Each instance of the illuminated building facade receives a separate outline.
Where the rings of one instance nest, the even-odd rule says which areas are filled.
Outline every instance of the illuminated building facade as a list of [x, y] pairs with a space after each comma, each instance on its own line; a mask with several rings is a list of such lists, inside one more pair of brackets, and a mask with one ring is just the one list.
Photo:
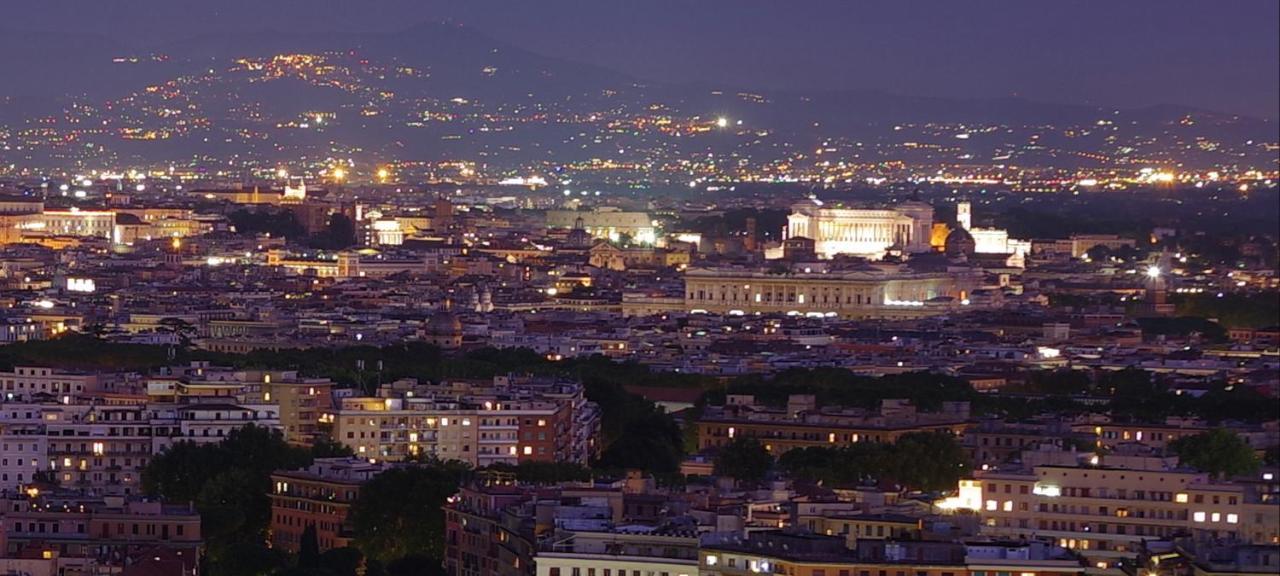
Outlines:
[[423, 455], [466, 462], [474, 466], [486, 466], [497, 463], [515, 464], [528, 461], [585, 463], [594, 454], [600, 425], [598, 407], [585, 399], [581, 385], [563, 384], [522, 386], [508, 392], [484, 387], [465, 394], [437, 395], [425, 390], [409, 391], [398, 397], [371, 397], [345, 398], [332, 418], [334, 439], [352, 448], [358, 457], [396, 461]]
[[872, 259], [881, 259], [889, 248], [896, 247], [908, 253], [929, 252], [933, 217], [933, 206], [919, 202], [906, 202], [888, 209], [842, 208], [826, 207], [820, 201], [811, 200], [793, 205], [785, 231], [787, 238], [803, 237], [814, 240], [816, 254], [822, 258], [831, 258], [838, 255], [849, 255]]
[[1051, 538], [1061, 545], [1077, 550], [1093, 563], [1107, 563], [1136, 556], [1143, 540], [1166, 539], [1188, 533], [1273, 545], [1279, 542], [1280, 508], [1277, 504], [1274, 476], [1254, 483], [1213, 481], [1204, 473], [1169, 467], [1162, 462], [1126, 463], [1112, 466], [1114, 458], [1105, 457], [1101, 465], [1038, 465], [1022, 471], [979, 472], [973, 485], [981, 487], [981, 502], [971, 502], [983, 519], [982, 533], [1004, 538]]
[[968, 232], [974, 243], [974, 252], [978, 254], [1009, 254], [1007, 265], [1020, 268], [1025, 267], [1025, 256], [1032, 251], [1031, 241], [1011, 239], [1007, 231], [1003, 229], [974, 227], [972, 223], [972, 207], [970, 202], [964, 201], [957, 204], [957, 225], [962, 229]]
[[653, 244], [657, 236], [657, 229], [650, 215], [644, 212], [631, 212], [614, 209], [600, 208], [593, 211], [553, 210], [546, 211], [546, 227], [553, 229], [572, 230], [579, 226], [593, 237], [618, 241], [624, 236], [631, 238], [633, 242], [644, 244]]
[[823, 267], [795, 267], [789, 272], [779, 274], [767, 269], [734, 267], [692, 268], [685, 272], [685, 310], [726, 314], [775, 313], [797, 315], [818, 315], [854, 319], [911, 318], [943, 313], [963, 305], [969, 294], [980, 285], [981, 273], [969, 268], [931, 272], [915, 271], [900, 265], [879, 265], [847, 270]]

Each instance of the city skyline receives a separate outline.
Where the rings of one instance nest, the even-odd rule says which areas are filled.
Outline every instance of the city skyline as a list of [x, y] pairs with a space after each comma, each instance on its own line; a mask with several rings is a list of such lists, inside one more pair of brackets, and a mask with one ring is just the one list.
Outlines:
[[1280, 4], [1260, 1], [893, 2], [657, 0], [651, 2], [366, 0], [49, 1], [0, 7], [0, 575], [49, 576], [1262, 576], [1280, 568]]

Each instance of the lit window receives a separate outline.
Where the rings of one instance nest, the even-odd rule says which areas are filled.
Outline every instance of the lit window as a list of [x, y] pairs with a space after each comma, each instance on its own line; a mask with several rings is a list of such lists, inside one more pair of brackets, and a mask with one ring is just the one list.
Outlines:
[[986, 500], [986, 510], [991, 511], [996, 511], [998, 507], [998, 502], [995, 500]]
[[1227, 515], [1227, 522], [1233, 524], [1238, 523], [1239, 519], [1237, 514], [1232, 513]]
[[1180, 503], [1187, 503], [1189, 499], [1187, 493], [1180, 493], [1175, 496], [1175, 502]]
[[1011, 501], [1005, 501], [1003, 504], [1003, 511], [1008, 512], [1014, 511], [1013, 510], [1013, 502]]
[[531, 446], [524, 446], [523, 449], [523, 454], [526, 455], [532, 455], [533, 451]]
[[1193, 520], [1196, 522], [1204, 522], [1206, 519], [1206, 512], [1195, 512], [1193, 515]]
[[1217, 512], [1213, 512], [1211, 516], [1211, 521], [1214, 522], [1220, 522], [1221, 520], [1221, 514]]
[[715, 555], [707, 555], [705, 559], [705, 564], [708, 566], [713, 566], [717, 565], [718, 561], [718, 557]]

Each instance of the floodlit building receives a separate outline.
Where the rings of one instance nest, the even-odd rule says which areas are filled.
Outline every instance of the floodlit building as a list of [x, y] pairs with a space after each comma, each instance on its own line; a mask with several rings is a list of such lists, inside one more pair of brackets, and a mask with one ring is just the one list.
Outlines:
[[735, 266], [693, 267], [685, 272], [685, 310], [727, 314], [773, 313], [857, 319], [910, 318], [939, 314], [964, 306], [970, 294], [980, 286], [981, 274], [973, 269], [922, 270], [896, 264], [875, 264], [840, 266], [817, 263], [792, 265], [785, 269]]
[[584, 230], [593, 237], [618, 241], [624, 236], [631, 238], [634, 242], [645, 244], [653, 244], [657, 237], [657, 229], [651, 216], [645, 212], [631, 212], [613, 208], [601, 208], [592, 211], [550, 210], [546, 213], [546, 228], [571, 230], [578, 228]]
[[824, 259], [842, 255], [849, 255], [879, 260], [890, 248], [896, 247], [908, 253], [926, 252], [930, 250], [930, 239], [934, 212], [932, 206], [921, 202], [908, 202], [889, 208], [854, 208], [830, 207], [815, 199], [793, 205], [784, 234], [787, 238], [803, 237], [814, 240], [816, 254]]

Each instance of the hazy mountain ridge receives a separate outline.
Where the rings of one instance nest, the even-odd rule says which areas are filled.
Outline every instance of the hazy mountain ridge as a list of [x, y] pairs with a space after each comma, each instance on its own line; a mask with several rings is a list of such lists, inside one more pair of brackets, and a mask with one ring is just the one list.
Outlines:
[[[629, 161], [649, 161], [705, 152], [751, 156], [766, 147], [845, 139], [896, 143], [895, 126], [907, 125], [926, 134], [965, 127], [1009, 126], [998, 139], [968, 141], [975, 162], [1000, 157], [1031, 134], [1108, 122], [1125, 127], [1139, 143], [1158, 136], [1179, 140], [1276, 141], [1277, 124], [1271, 122], [1168, 105], [1118, 111], [1101, 107], [1037, 102], [1019, 98], [955, 99], [896, 95], [878, 91], [797, 93], [649, 83], [597, 67], [538, 55], [453, 24], [427, 23], [392, 34], [300, 34], [283, 32], [200, 38], [139, 52], [127, 50], [107, 37], [60, 37], [48, 51], [49, 35], [29, 32], [0, 33], [0, 48], [17, 57], [0, 59], [0, 73], [4, 78], [37, 80], [11, 82], [17, 89], [0, 102], [0, 123], [19, 133], [37, 117], [58, 112], [102, 129], [82, 135], [103, 148], [101, 154], [143, 162], [171, 162], [230, 153], [284, 158], [365, 153], [382, 158], [408, 154], [427, 160], [471, 157], [515, 164], [585, 160], [617, 151]], [[761, 132], [752, 150], [722, 137], [692, 143], [661, 133], [618, 135], [619, 127], [659, 118], [689, 126], [720, 116]], [[320, 79], [306, 68], [273, 71], [278, 77], [244, 67], [243, 58], [271, 68], [273, 57], [292, 54], [322, 55], [316, 69], [332, 70], [333, 79]], [[1037, 143], [1083, 150], [1111, 143], [1087, 136], [1059, 143], [1052, 134]], [[312, 111], [333, 112], [334, 120], [321, 131], [298, 129]], [[116, 142], [114, 136], [157, 133], [165, 146], [132, 137]], [[36, 163], [51, 161], [31, 152], [19, 160]], [[67, 107], [82, 104], [103, 109], [67, 112]], [[1036, 162], [1056, 163], [1061, 155], [1049, 154]], [[867, 154], [861, 160], [885, 159], [884, 153]]]

